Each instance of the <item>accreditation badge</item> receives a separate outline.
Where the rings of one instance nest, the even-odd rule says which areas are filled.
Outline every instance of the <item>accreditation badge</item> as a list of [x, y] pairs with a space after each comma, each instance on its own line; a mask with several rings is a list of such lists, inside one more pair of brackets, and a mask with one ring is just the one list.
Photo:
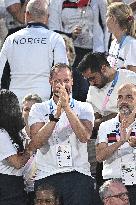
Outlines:
[[131, 185], [135, 184], [136, 180], [136, 164], [135, 162], [125, 163], [122, 162], [121, 165], [121, 174], [122, 182], [126, 185]]
[[56, 144], [56, 153], [57, 163], [58, 167], [71, 167], [72, 165], [72, 153], [71, 146], [69, 145], [62, 145], [58, 144], [57, 146]]

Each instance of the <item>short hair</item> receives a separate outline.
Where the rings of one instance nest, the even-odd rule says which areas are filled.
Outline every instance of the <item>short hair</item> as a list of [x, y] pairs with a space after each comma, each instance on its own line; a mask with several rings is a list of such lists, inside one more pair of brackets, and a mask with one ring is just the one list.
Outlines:
[[41, 97], [40, 97], [36, 94], [29, 94], [24, 97], [22, 102], [25, 103], [27, 101], [35, 101], [37, 103], [41, 103], [42, 101]]
[[59, 195], [55, 187], [46, 183], [42, 183], [44, 184], [40, 184], [37, 189], [36, 192], [37, 194], [37, 192], [50, 191], [53, 195], [54, 196], [56, 201], [59, 200]]
[[96, 53], [88, 52], [90, 53], [86, 54], [79, 64], [78, 67], [79, 71], [82, 72], [87, 71], [85, 70], [90, 69], [92, 73], [98, 72], [102, 71], [101, 70], [102, 65], [106, 65], [106, 66], [110, 67], [108, 60], [107, 62], [107, 57], [105, 53], [94, 52]]
[[115, 183], [117, 184], [121, 184], [123, 187], [124, 185], [121, 181], [120, 179], [111, 179], [109, 180], [108, 180], [105, 182], [103, 184], [99, 189], [99, 194], [102, 201], [107, 197], [114, 195], [113, 194], [113, 192], [111, 188], [111, 185]]
[[68, 65], [64, 63], [59, 63], [55, 64], [51, 69], [50, 74], [50, 79], [52, 79], [54, 73], [58, 72], [63, 69], [63, 70], [68, 69], [71, 73], [71, 77], [72, 75], [72, 68]]
[[115, 16], [115, 17], [121, 29], [126, 30], [126, 34], [131, 36], [135, 38], [136, 38], [135, 29], [136, 29], [135, 26], [135, 22], [132, 9], [131, 8], [129, 5], [122, 2], [113, 2], [115, 3], [111, 3], [108, 7], [108, 10], [107, 10], [110, 16], [111, 15]]
[[39, 18], [37, 19], [44, 17], [44, 16], [48, 16], [48, 1], [46, 0], [30, 0], [27, 5], [26, 8], [26, 12], [32, 13], [31, 14], [33, 18]]

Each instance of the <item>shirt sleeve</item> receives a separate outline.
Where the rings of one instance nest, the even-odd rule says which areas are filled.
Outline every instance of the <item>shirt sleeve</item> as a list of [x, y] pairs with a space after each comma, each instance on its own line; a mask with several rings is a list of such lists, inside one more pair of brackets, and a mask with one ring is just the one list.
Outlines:
[[1, 161], [7, 158], [8, 157], [12, 156], [13, 155], [17, 154], [17, 150], [16, 149], [12, 143], [12, 142], [9, 135], [5, 130], [1, 130], [0, 133], [0, 161]]
[[107, 128], [106, 122], [104, 122], [100, 124], [98, 132], [98, 136], [96, 142], [96, 144], [101, 143], [103, 142], [108, 143], [107, 136], [107, 130], [106, 126]]
[[42, 106], [42, 104], [40, 107], [40, 103], [34, 103], [36, 104], [32, 105], [29, 115], [28, 122], [30, 127], [33, 123], [34, 124], [40, 122], [44, 122], [46, 123], [48, 121], [49, 117], [49, 112], [46, 108], [46, 112], [45, 110]]
[[62, 36], [60, 34], [56, 34], [55, 31], [53, 36], [52, 34], [52, 40], [51, 38], [52, 46], [54, 48], [52, 48], [54, 51], [54, 64], [56, 64], [62, 62], [60, 63], [64, 63], [68, 64], [68, 61], [67, 56], [65, 43]]
[[94, 111], [92, 105], [86, 102], [82, 102], [81, 109], [80, 110], [79, 119], [84, 120], [88, 120], [92, 122], [92, 123], [94, 127], [94, 122], [95, 118], [94, 115]]

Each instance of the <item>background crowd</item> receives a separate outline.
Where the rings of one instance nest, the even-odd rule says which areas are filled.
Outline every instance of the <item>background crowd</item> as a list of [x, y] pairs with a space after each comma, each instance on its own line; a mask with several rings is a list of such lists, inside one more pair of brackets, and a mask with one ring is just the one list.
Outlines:
[[136, 23], [135, 19], [136, 7], [136, 1], [132, 0], [27, 0], [0, 0], [0, 7], [0, 205], [37, 205], [41, 204], [64, 205], [136, 205], [136, 89]]

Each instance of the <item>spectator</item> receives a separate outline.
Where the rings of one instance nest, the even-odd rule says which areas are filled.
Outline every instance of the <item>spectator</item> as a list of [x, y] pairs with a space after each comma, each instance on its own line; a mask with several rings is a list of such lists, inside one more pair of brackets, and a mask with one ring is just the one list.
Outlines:
[[33, 104], [37, 103], [41, 103], [42, 101], [42, 99], [36, 94], [31, 95], [33, 94], [31, 94], [26, 95], [23, 99], [22, 104], [22, 115], [24, 119], [25, 125], [25, 131], [28, 137], [30, 137], [30, 132], [28, 124], [28, 119], [29, 113]]
[[72, 78], [72, 74], [69, 67], [65, 64], [56, 64], [52, 69], [50, 75], [50, 82], [52, 87], [53, 97], [48, 101], [46, 101], [40, 104], [36, 104], [32, 106], [29, 119], [30, 129], [32, 139], [29, 146], [29, 150], [33, 150], [40, 148], [36, 156], [37, 168], [37, 172], [35, 184], [35, 190], [37, 190], [38, 186], [42, 184], [48, 184], [54, 186], [58, 192], [60, 197], [60, 203], [64, 205], [74, 205], [76, 204], [81, 205], [85, 204], [87, 205], [91, 205], [95, 204], [94, 200], [95, 196], [94, 187], [94, 180], [91, 176], [90, 170], [90, 166], [88, 161], [87, 146], [87, 142], [90, 138], [93, 127], [93, 122], [94, 118], [93, 113], [92, 106], [85, 102], [79, 102], [70, 97], [73, 82]]
[[135, 52], [133, 52], [136, 48], [135, 20], [134, 21], [133, 13], [129, 5], [120, 2], [116, 2], [111, 4], [108, 8], [107, 15], [107, 24], [109, 32], [111, 32], [115, 37], [115, 38], [112, 42], [110, 47], [109, 52], [108, 60], [111, 66], [111, 67], [124, 68], [131, 70], [135, 72], [136, 72], [136, 56]]
[[29, 0], [4, 0], [5, 6], [7, 11], [6, 16], [6, 22], [8, 30], [8, 35], [9, 35], [19, 30], [24, 27], [25, 21], [25, 12], [26, 6]]
[[[111, 68], [109, 64], [105, 55], [104, 54], [96, 53], [88, 53], [90, 54], [86, 55], [79, 65], [79, 69], [83, 74], [89, 81], [90, 83], [90, 87], [88, 92], [87, 101], [91, 104], [92, 104], [95, 114], [95, 120], [93, 133], [92, 137], [96, 139], [97, 133], [97, 131], [101, 122], [105, 121], [114, 117], [117, 115], [118, 111], [116, 104], [117, 94], [118, 89], [122, 84], [127, 83], [132, 83], [136, 84], [136, 73], [133, 72], [125, 69], [121, 69], [117, 71], [116, 72], [116, 68]], [[100, 168], [102, 164], [97, 168], [99, 173], [96, 174], [98, 184], [101, 185], [102, 182]]]
[[47, 204], [54, 205], [59, 205], [59, 200], [58, 195], [55, 189], [53, 189], [55, 188], [51, 186], [46, 184], [47, 185], [43, 184], [39, 186], [36, 192], [36, 194], [35, 205], [40, 205], [38, 204], [47, 205]]
[[103, 200], [104, 205], [130, 205], [129, 199], [128, 196], [128, 192], [126, 188], [123, 184], [123, 183], [118, 180], [114, 179], [106, 181], [102, 186], [101, 186], [99, 191], [102, 202]]
[[48, 19], [48, 6], [46, 0], [30, 0], [28, 4], [27, 4], [25, 17], [27, 25], [27, 27], [7, 37], [7, 38], [2, 48], [0, 55], [0, 78], [1, 78], [4, 67], [7, 60], [8, 60], [10, 67], [11, 71], [11, 75], [10, 90], [14, 92], [17, 96], [21, 104], [22, 98], [28, 93], [32, 93], [32, 94], [36, 93], [41, 96], [42, 100], [49, 99], [51, 92], [51, 88], [49, 84], [49, 75], [51, 67], [53, 63], [62, 62], [68, 63], [67, 62], [66, 50], [63, 38], [58, 34], [52, 31], [48, 30], [46, 26]]
[[26, 202], [24, 190], [24, 183], [22, 174], [23, 170], [24, 169], [20, 167], [23, 167], [29, 158], [30, 158], [31, 154], [27, 149], [24, 149], [23, 144], [22, 134], [21, 131], [24, 126], [24, 123], [20, 109], [18, 100], [14, 93], [10, 91], [4, 90], [0, 90], [0, 205], [26, 205]]
[[130, 84], [124, 84], [119, 88], [118, 93], [117, 105], [119, 112], [117, 116], [113, 118], [108, 121], [102, 123], [99, 128], [97, 143], [96, 150], [96, 157], [98, 161], [103, 161], [103, 172], [102, 170], [103, 179], [105, 180], [113, 178], [121, 178], [123, 183], [125, 184], [128, 191], [130, 202], [131, 205], [136, 205], [136, 166], [135, 168], [136, 160], [136, 136], [135, 138], [136, 132], [136, 123], [135, 119], [136, 113], [136, 85]]
[[[5, 10], [6, 8], [5, 16], [6, 14], [5, 21], [7, 29], [7, 36], [8, 36], [13, 33], [23, 28], [25, 23], [25, 9], [28, 2], [28, 0], [3, 0], [5, 4]], [[2, 77], [1, 82], [1, 87], [4, 89], [9, 89], [10, 81], [10, 67], [8, 61], [7, 61], [4, 68]], [[5, 35], [4, 37], [6, 37]]]
[[[34, 203], [34, 196], [35, 198], [34, 189], [34, 179], [36, 171], [36, 167], [35, 154], [37, 153], [34, 153], [28, 161], [25, 166], [24, 171], [23, 169], [23, 174], [25, 182], [25, 189], [27, 193], [27, 205], [33, 205]], [[29, 144], [30, 140], [30, 130], [28, 124], [28, 119], [29, 113], [33, 104], [37, 103], [41, 103], [42, 101], [40, 97], [36, 94], [32, 95], [33, 94], [28, 94], [30, 95], [26, 95], [23, 99], [22, 114], [22, 115], [24, 119], [25, 123], [25, 129], [24, 127], [23, 132], [25, 135], [25, 141], [24, 139], [25, 146]]]
[[[53, 30], [65, 33], [74, 39], [74, 43], [76, 55], [75, 61], [73, 65], [73, 69], [75, 77], [74, 78], [74, 86], [73, 95], [76, 100], [86, 101], [87, 94], [89, 86], [89, 84], [82, 76], [77, 69], [77, 66], [84, 56], [84, 55], [93, 50], [94, 51], [103, 52], [108, 51], [108, 34], [106, 24], [106, 18], [107, 0], [79, 0], [81, 1], [73, 0], [52, 0], [50, 5], [49, 28]], [[99, 20], [99, 19], [101, 19], [101, 24]]]

